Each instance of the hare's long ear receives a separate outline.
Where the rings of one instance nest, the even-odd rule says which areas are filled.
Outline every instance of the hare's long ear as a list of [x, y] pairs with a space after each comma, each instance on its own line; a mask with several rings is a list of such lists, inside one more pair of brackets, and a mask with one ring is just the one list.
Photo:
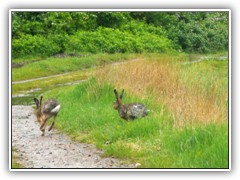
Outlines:
[[116, 89], [114, 89], [114, 93], [116, 97], [117, 101], [118, 99], [118, 94]]
[[120, 99], [122, 99], [124, 91], [124, 90], [123, 88], [121, 95], [120, 94]]
[[33, 99], [38, 109], [39, 105], [39, 100], [36, 98]]
[[42, 102], [43, 96], [41, 96], [40, 99], [40, 106], [42, 106]]

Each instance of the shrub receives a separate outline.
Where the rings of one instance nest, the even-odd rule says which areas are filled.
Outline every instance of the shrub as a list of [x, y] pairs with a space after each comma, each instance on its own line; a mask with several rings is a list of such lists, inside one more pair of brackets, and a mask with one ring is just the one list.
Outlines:
[[[118, 29], [108, 28], [99, 27], [96, 31], [92, 32], [88, 31], [79, 31], [74, 35], [69, 37], [69, 40], [65, 47], [67, 52], [86, 52], [97, 53], [101, 52], [108, 53], [123, 53], [127, 52], [130, 53], [153, 52], [167, 52], [173, 49], [173, 45], [171, 41], [167, 39], [164, 35], [156, 34], [147, 31], [152, 31], [155, 29], [149, 29], [145, 31], [144, 29], [145, 27], [139, 27], [143, 29], [136, 32], [134, 27], [132, 31], [129, 26], [128, 29], [122, 30]], [[160, 31], [156, 29], [157, 33]]]
[[12, 44], [12, 57], [15, 58], [23, 57], [29, 55], [44, 56], [48, 56], [53, 54], [59, 52], [61, 48], [52, 40], [40, 35], [33, 35], [35, 36], [29, 35], [23, 35], [18, 39], [13, 39]]
[[[207, 53], [212, 52], [223, 51], [228, 49], [228, 13], [221, 13], [215, 12], [217, 13], [206, 13], [204, 18], [193, 19], [199, 14], [193, 13], [191, 18], [189, 17], [185, 20], [179, 19], [178, 23], [169, 27], [167, 33], [168, 31], [168, 38], [174, 41], [175, 43], [180, 45], [185, 52], [192, 52]], [[183, 17], [183, 14], [180, 14], [180, 17]]]

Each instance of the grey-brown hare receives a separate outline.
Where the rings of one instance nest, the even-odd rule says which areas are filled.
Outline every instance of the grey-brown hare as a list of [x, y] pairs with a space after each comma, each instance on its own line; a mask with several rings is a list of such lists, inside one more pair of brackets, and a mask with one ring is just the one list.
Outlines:
[[123, 98], [124, 88], [122, 91], [121, 95], [119, 96], [117, 91], [118, 90], [114, 89], [114, 93], [116, 97], [116, 102], [114, 104], [114, 109], [118, 110], [120, 117], [126, 120], [133, 120], [137, 118], [141, 118], [147, 116], [149, 110], [142, 104], [140, 103], [135, 103], [127, 104], [123, 105], [122, 98]]
[[47, 123], [48, 120], [52, 117], [54, 117], [54, 119], [51, 125], [48, 130], [49, 132], [52, 129], [55, 123], [56, 118], [59, 111], [61, 107], [57, 100], [53, 99], [51, 99], [47, 100], [42, 106], [42, 102], [43, 96], [41, 96], [39, 101], [37, 98], [34, 98], [34, 101], [36, 105], [36, 111], [37, 121], [41, 124], [40, 129], [42, 132], [42, 136], [46, 135], [45, 134], [45, 130]]

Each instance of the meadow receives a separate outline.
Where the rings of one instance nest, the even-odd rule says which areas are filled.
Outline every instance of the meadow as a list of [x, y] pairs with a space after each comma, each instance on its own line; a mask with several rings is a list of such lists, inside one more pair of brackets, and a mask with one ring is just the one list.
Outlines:
[[[127, 163], [140, 163], [140, 168], [229, 168], [228, 138], [229, 134], [228, 113], [228, 60], [221, 61], [215, 58], [196, 63], [186, 63], [190, 59], [187, 54], [143, 54], [139, 56], [135, 54], [121, 55], [97, 55], [80, 58], [52, 58], [27, 64], [22, 67], [12, 69], [12, 76], [13, 81], [69, 72], [60, 78], [41, 80], [12, 85], [12, 94], [17, 94], [22, 91], [28, 90], [32, 88], [42, 88], [41, 91], [30, 96], [13, 98], [18, 103], [25, 104], [33, 104], [32, 96], [43, 94], [45, 100], [49, 98], [56, 98], [61, 103], [62, 107], [57, 119], [55, 128], [69, 135], [74, 141], [93, 143], [96, 147], [105, 151], [104, 156], [111, 156], [123, 159]], [[119, 90], [125, 89], [123, 103], [140, 102], [146, 105], [150, 111], [147, 117], [133, 121], [126, 121], [120, 118], [117, 111], [113, 109], [115, 97], [113, 92], [114, 88]], [[63, 86], [56, 86], [60, 83], [72, 82], [83, 79], [87, 80], [78, 84]], [[127, 63], [111, 63], [123, 60]], [[133, 61], [125, 61], [125, 60], [137, 59]]]
[[69, 72], [73, 71], [82, 70], [88, 68], [106, 64], [106, 63], [110, 63], [118, 61], [122, 61], [130, 59], [132, 59], [137, 56], [135, 55], [137, 54], [106, 54], [102, 53], [104, 54], [91, 55], [87, 55], [82, 57], [78, 57], [81, 55], [76, 55], [72, 57], [67, 57], [63, 58], [59, 57], [49, 57], [45, 59], [40, 60], [39, 59], [41, 58], [35, 58], [39, 60], [38, 61], [30, 60], [25, 61], [24, 58], [18, 59], [14, 59], [12, 62], [16, 64], [18, 64], [17, 63], [25, 65], [20, 68], [17, 68], [12, 71], [12, 81], [16, 81], [30, 79], [35, 78], [52, 75]]

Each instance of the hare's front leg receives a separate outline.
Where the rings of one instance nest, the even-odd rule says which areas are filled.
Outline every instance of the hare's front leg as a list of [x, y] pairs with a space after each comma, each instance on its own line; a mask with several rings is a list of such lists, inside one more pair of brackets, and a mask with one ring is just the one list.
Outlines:
[[48, 119], [46, 118], [40, 128], [40, 129], [42, 132], [42, 136], [46, 135], [45, 134], [45, 130], [47, 123]]

